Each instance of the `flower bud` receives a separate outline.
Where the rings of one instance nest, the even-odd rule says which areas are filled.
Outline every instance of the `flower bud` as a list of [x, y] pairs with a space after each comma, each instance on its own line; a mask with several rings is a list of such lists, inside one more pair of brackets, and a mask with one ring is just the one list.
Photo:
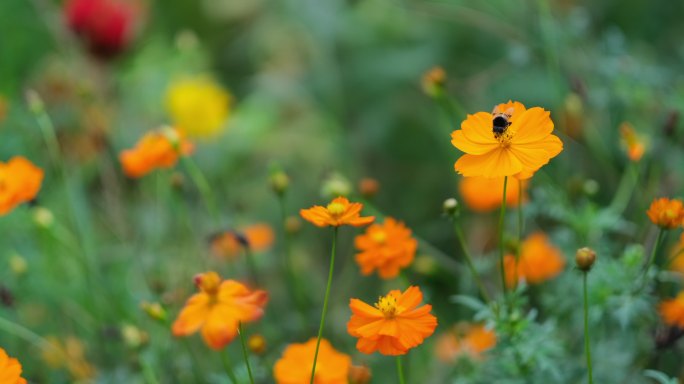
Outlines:
[[125, 324], [120, 328], [121, 335], [125, 345], [132, 349], [137, 349], [145, 345], [149, 341], [149, 337], [148, 333], [133, 325], [129, 324]]
[[288, 176], [285, 172], [279, 170], [272, 173], [270, 177], [270, 182], [272, 190], [279, 196], [283, 196], [289, 186], [290, 180]]
[[437, 66], [432, 68], [424, 73], [421, 82], [423, 90], [427, 95], [434, 98], [439, 97], [443, 93], [446, 82], [446, 72], [441, 66]]
[[321, 190], [321, 194], [324, 198], [328, 198], [330, 199], [342, 196], [343, 197], [349, 196], [352, 191], [352, 184], [345, 177], [338, 173], [333, 173], [324, 181]]
[[252, 353], [259, 355], [263, 354], [266, 350], [267, 346], [265, 338], [259, 334], [255, 334], [250, 336], [247, 342], [247, 346]]
[[367, 198], [371, 198], [376, 195], [379, 190], [379, 182], [372, 178], [363, 178], [359, 183], [359, 190], [363, 197]]
[[32, 217], [35, 224], [39, 227], [43, 228], [47, 228], [51, 227], [54, 222], [54, 216], [50, 210], [44, 207], [38, 206], [32, 209]]
[[295, 234], [299, 232], [301, 228], [302, 224], [301, 220], [296, 216], [288, 216], [285, 221], [285, 229], [287, 233], [291, 234]]
[[596, 258], [596, 254], [594, 250], [588, 247], [584, 247], [577, 250], [575, 259], [577, 268], [584, 272], [588, 272], [592, 267], [595, 262]]
[[350, 384], [366, 384], [370, 382], [372, 377], [370, 369], [364, 365], [352, 365], [349, 369], [349, 380]]
[[28, 270], [28, 265], [26, 259], [21, 256], [17, 254], [12, 254], [9, 259], [9, 265], [11, 270], [15, 275], [19, 276], [24, 274]]
[[146, 302], [142, 302], [140, 305], [141, 309], [152, 319], [160, 322], [165, 322], [167, 318], [167, 314], [164, 308], [160, 304], [155, 302], [153, 303]]
[[443, 212], [446, 216], [450, 217], [454, 217], [458, 214], [459, 210], [459, 205], [458, 201], [454, 198], [449, 198], [444, 201], [443, 206]]

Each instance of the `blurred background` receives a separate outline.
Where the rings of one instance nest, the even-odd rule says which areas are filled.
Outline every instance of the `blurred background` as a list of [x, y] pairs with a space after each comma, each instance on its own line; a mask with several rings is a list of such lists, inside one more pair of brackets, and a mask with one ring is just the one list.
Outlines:
[[[284, 170], [291, 180], [285, 199], [286, 216], [297, 215], [299, 209], [325, 203], [342, 190], [354, 196], [359, 180], [372, 177], [380, 185], [367, 213], [383, 213], [404, 221], [424, 242], [408, 281], [422, 286], [442, 325], [471, 319], [473, 310], [451, 303], [450, 296], [473, 292], [449, 224], [441, 215], [443, 200], [459, 196], [453, 164], [460, 154], [450, 143], [450, 134], [470, 112], [486, 111], [510, 99], [549, 110], [565, 150], [529, 183], [525, 231], [544, 230], [568, 256], [586, 243], [616, 258], [654, 240], [644, 212], [654, 196], [681, 195], [684, 129], [679, 119], [684, 109], [684, 1], [579, 1], [263, 0], [93, 0], [89, 1], [5, 0], [0, 2], [0, 160], [23, 154], [47, 172], [37, 204], [47, 211], [24, 208], [0, 219], [0, 287], [8, 298], [1, 310], [0, 344], [20, 355], [30, 382], [144, 382], [149, 366], [162, 382], [188, 382], [190, 360], [165, 328], [148, 319], [139, 306], [142, 301], [163, 302], [172, 319], [193, 289], [191, 276], [212, 267], [226, 276], [244, 274], [244, 265], [211, 257], [207, 239], [217, 231], [268, 222], [276, 232], [275, 245], [256, 257], [272, 296], [269, 315], [254, 330], [266, 335], [270, 348], [258, 373], [264, 382], [271, 382], [269, 367], [288, 342], [307, 340], [316, 330], [330, 247], [328, 232], [303, 223], [292, 247], [292, 258], [313, 304], [302, 320], [290, 306], [279, 271], [283, 236], [279, 203], [268, 183], [274, 170]], [[655, 317], [647, 301], [614, 300], [618, 268], [606, 273], [598, 302], [616, 306], [592, 317], [598, 324], [607, 316], [624, 327], [605, 330], [596, 352], [608, 362], [596, 368], [600, 383], [642, 382], [636, 365], [681, 375], [681, 347], [652, 362], [650, 329]], [[144, 133], [180, 119], [198, 123], [193, 158], [210, 183], [219, 211], [215, 221], [205, 211], [199, 192], [182, 169], [159, 172], [137, 180], [124, 177], [117, 158], [120, 151], [132, 147]], [[339, 273], [328, 335], [336, 347], [375, 367], [377, 383], [393, 382], [392, 360], [354, 354], [354, 340], [345, 334], [349, 296], [372, 302], [387, 289], [404, 287], [407, 283], [359, 276], [352, 259], [354, 230], [341, 230]], [[579, 297], [570, 297], [562, 306], [553, 302], [576, 288], [577, 277], [569, 271], [550, 286], [536, 292], [538, 306], [548, 305], [544, 316], [565, 319], [544, 325], [559, 345], [544, 362], [558, 371], [537, 377], [535, 382], [580, 382], [582, 375], [581, 345], [559, 323], [579, 324]], [[410, 363], [411, 376], [436, 371], [421, 382], [493, 382], [472, 366], [460, 381], [450, 366], [433, 362], [431, 342]], [[465, 211], [462, 222], [472, 249], [481, 256], [495, 251], [495, 215]], [[228, 98], [228, 110], [212, 109], [212, 96], [197, 113], [179, 117], [173, 99], [194, 92]], [[618, 127], [628, 121], [647, 146], [644, 161], [631, 167]], [[61, 156], [53, 162], [39, 113], [27, 103], [27, 94], [37, 95], [53, 124]], [[84, 365], [72, 367], [50, 364], [36, 337], [51, 339]], [[435, 66], [445, 69], [443, 84], [449, 99], [432, 94], [422, 77]], [[224, 382], [218, 358], [211, 355], [200, 362], [209, 382]], [[477, 267], [492, 276], [491, 289], [497, 289], [495, 258], [480, 257]], [[127, 340], [126, 325], [148, 336], [144, 341]], [[198, 354], [210, 353], [196, 337], [189, 341]], [[215, 113], [220, 124], [201, 123]]]

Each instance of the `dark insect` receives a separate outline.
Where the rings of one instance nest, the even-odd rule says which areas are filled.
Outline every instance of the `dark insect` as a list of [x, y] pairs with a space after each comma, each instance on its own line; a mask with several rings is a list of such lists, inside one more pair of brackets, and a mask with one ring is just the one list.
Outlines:
[[497, 106], [492, 112], [493, 118], [493, 123], [492, 121], [493, 126], [492, 130], [495, 136], [497, 137], [503, 134], [506, 130], [511, 124], [509, 120], [514, 112], [514, 108], [508, 108], [505, 112], [501, 112]]

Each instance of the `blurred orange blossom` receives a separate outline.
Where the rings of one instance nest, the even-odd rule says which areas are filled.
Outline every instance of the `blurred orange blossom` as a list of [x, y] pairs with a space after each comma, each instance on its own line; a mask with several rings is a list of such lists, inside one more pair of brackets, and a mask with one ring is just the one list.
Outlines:
[[268, 293], [262, 290], [250, 291], [245, 285], [233, 280], [222, 281], [217, 272], [206, 272], [195, 277], [195, 284], [201, 291], [189, 298], [172, 326], [173, 336], [187, 336], [201, 329], [202, 338], [211, 349], [220, 350], [232, 341], [236, 335], [239, 323], [253, 322], [261, 318], [264, 312], [264, 307], [268, 300]]

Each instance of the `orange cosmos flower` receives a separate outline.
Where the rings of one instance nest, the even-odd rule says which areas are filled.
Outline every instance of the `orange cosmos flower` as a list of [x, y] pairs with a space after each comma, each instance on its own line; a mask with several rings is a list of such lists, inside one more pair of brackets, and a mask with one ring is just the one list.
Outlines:
[[0, 215], [6, 214], [13, 210], [17, 205], [34, 199], [40, 189], [44, 174], [42, 170], [25, 158], [20, 156], [15, 156], [6, 163], [0, 162]]
[[307, 209], [300, 210], [300, 215], [306, 220], [319, 227], [349, 225], [358, 227], [368, 225], [374, 221], [374, 217], [361, 217], [360, 212], [363, 207], [362, 203], [350, 203], [348, 199], [344, 197], [337, 197], [325, 207], [317, 206]]
[[384, 355], [404, 355], [411, 349], [421, 344], [424, 339], [432, 335], [437, 325], [437, 318], [430, 314], [431, 305], [417, 306], [422, 302], [423, 294], [417, 286], [410, 286], [403, 294], [398, 290], [391, 290], [388, 295], [381, 297], [374, 307], [367, 304], [357, 299], [351, 299], [349, 304], [353, 314], [347, 325], [348, 333], [358, 339], [356, 347], [360, 352], [368, 354], [378, 351]]
[[641, 137], [637, 135], [634, 128], [630, 123], [625, 122], [620, 125], [620, 132], [622, 139], [623, 146], [626, 148], [629, 159], [634, 162], [638, 162], [642, 157], [645, 152], [645, 144]]
[[[487, 212], [499, 208], [501, 204], [504, 179], [501, 177], [497, 178], [475, 177], [464, 177], [459, 184], [459, 191], [466, 205], [472, 210], [478, 212]], [[520, 200], [519, 196], [520, 184], [522, 184], [523, 197], [522, 201], [527, 201], [527, 182], [513, 178], [508, 181], [506, 200], [507, 207], [516, 207]]]
[[169, 168], [174, 167], [180, 156], [184, 156], [188, 155], [193, 151], [193, 147], [191, 143], [182, 138], [176, 129], [167, 128], [162, 131], [155, 131], [145, 134], [136, 145], [133, 149], [124, 150], [120, 154], [119, 158], [125, 174], [129, 177], [134, 178], [139, 178], [158, 168]]
[[360, 267], [362, 275], [370, 275], [376, 268], [381, 278], [386, 279], [396, 277], [401, 269], [406, 267], [413, 261], [417, 247], [417, 241], [411, 237], [411, 231], [403, 223], [387, 217], [383, 224], [374, 224], [368, 227], [365, 233], [357, 236], [355, 240], [355, 246], [360, 252], [356, 254], [355, 260]]
[[23, 377], [21, 379], [22, 367], [18, 360], [14, 358], [10, 358], [4, 349], [0, 347], [0, 383], [5, 384], [26, 384], [27, 382]]
[[217, 234], [211, 237], [211, 250], [213, 254], [219, 257], [231, 259], [237, 256], [242, 247], [249, 247], [251, 251], [259, 252], [267, 250], [273, 243], [275, 237], [273, 230], [268, 224], [263, 223], [259, 223], [244, 228], [244, 229], [237, 231], [228, 230]]
[[173, 336], [186, 336], [194, 333], [201, 328], [201, 334], [206, 344], [212, 349], [220, 350], [233, 340], [237, 333], [238, 323], [257, 321], [263, 314], [263, 309], [268, 300], [268, 293], [262, 290], [250, 291], [245, 285], [233, 280], [222, 281], [217, 272], [206, 272], [195, 277], [195, 284], [201, 291], [189, 298], [185, 306], [172, 326]]
[[684, 290], [678, 294], [676, 298], [662, 301], [659, 307], [659, 311], [662, 318], [665, 323], [671, 326], [675, 326], [680, 328], [684, 328]]
[[647, 214], [652, 222], [663, 229], [672, 229], [684, 224], [684, 206], [681, 200], [678, 199], [660, 198], [654, 200], [648, 210]]
[[482, 353], [494, 347], [497, 341], [495, 333], [482, 325], [476, 324], [458, 324], [449, 332], [442, 334], [437, 342], [436, 349], [437, 358], [446, 363], [453, 363], [460, 357], [465, 355], [477, 360], [482, 357]]
[[[561, 251], [550, 243], [548, 237], [543, 233], [537, 232], [530, 235], [521, 245], [520, 256], [517, 267], [517, 273], [518, 279], [523, 280], [530, 284], [537, 284], [555, 277], [562, 272], [565, 265], [565, 260], [562, 255]], [[506, 255], [504, 259], [507, 285], [510, 287], [514, 285], [515, 275], [515, 256], [511, 255]]]
[[539, 107], [527, 109], [522, 103], [509, 101], [508, 103], [497, 105], [492, 113], [482, 112], [467, 116], [466, 120], [462, 122], [461, 129], [452, 132], [452, 144], [465, 153], [455, 164], [455, 170], [466, 177], [482, 176], [491, 178], [509, 176], [514, 176], [525, 180], [562, 151], [563, 145], [559, 138], [551, 134], [554, 127], [549, 112]]
[[[274, 376], [277, 384], [308, 384], [310, 381], [317, 339], [312, 337], [305, 343], [288, 345], [283, 353], [282, 357], [275, 363], [274, 370]], [[351, 360], [350, 356], [336, 351], [327, 340], [321, 338], [314, 381], [315, 384], [347, 384], [349, 371], [351, 364]]]

